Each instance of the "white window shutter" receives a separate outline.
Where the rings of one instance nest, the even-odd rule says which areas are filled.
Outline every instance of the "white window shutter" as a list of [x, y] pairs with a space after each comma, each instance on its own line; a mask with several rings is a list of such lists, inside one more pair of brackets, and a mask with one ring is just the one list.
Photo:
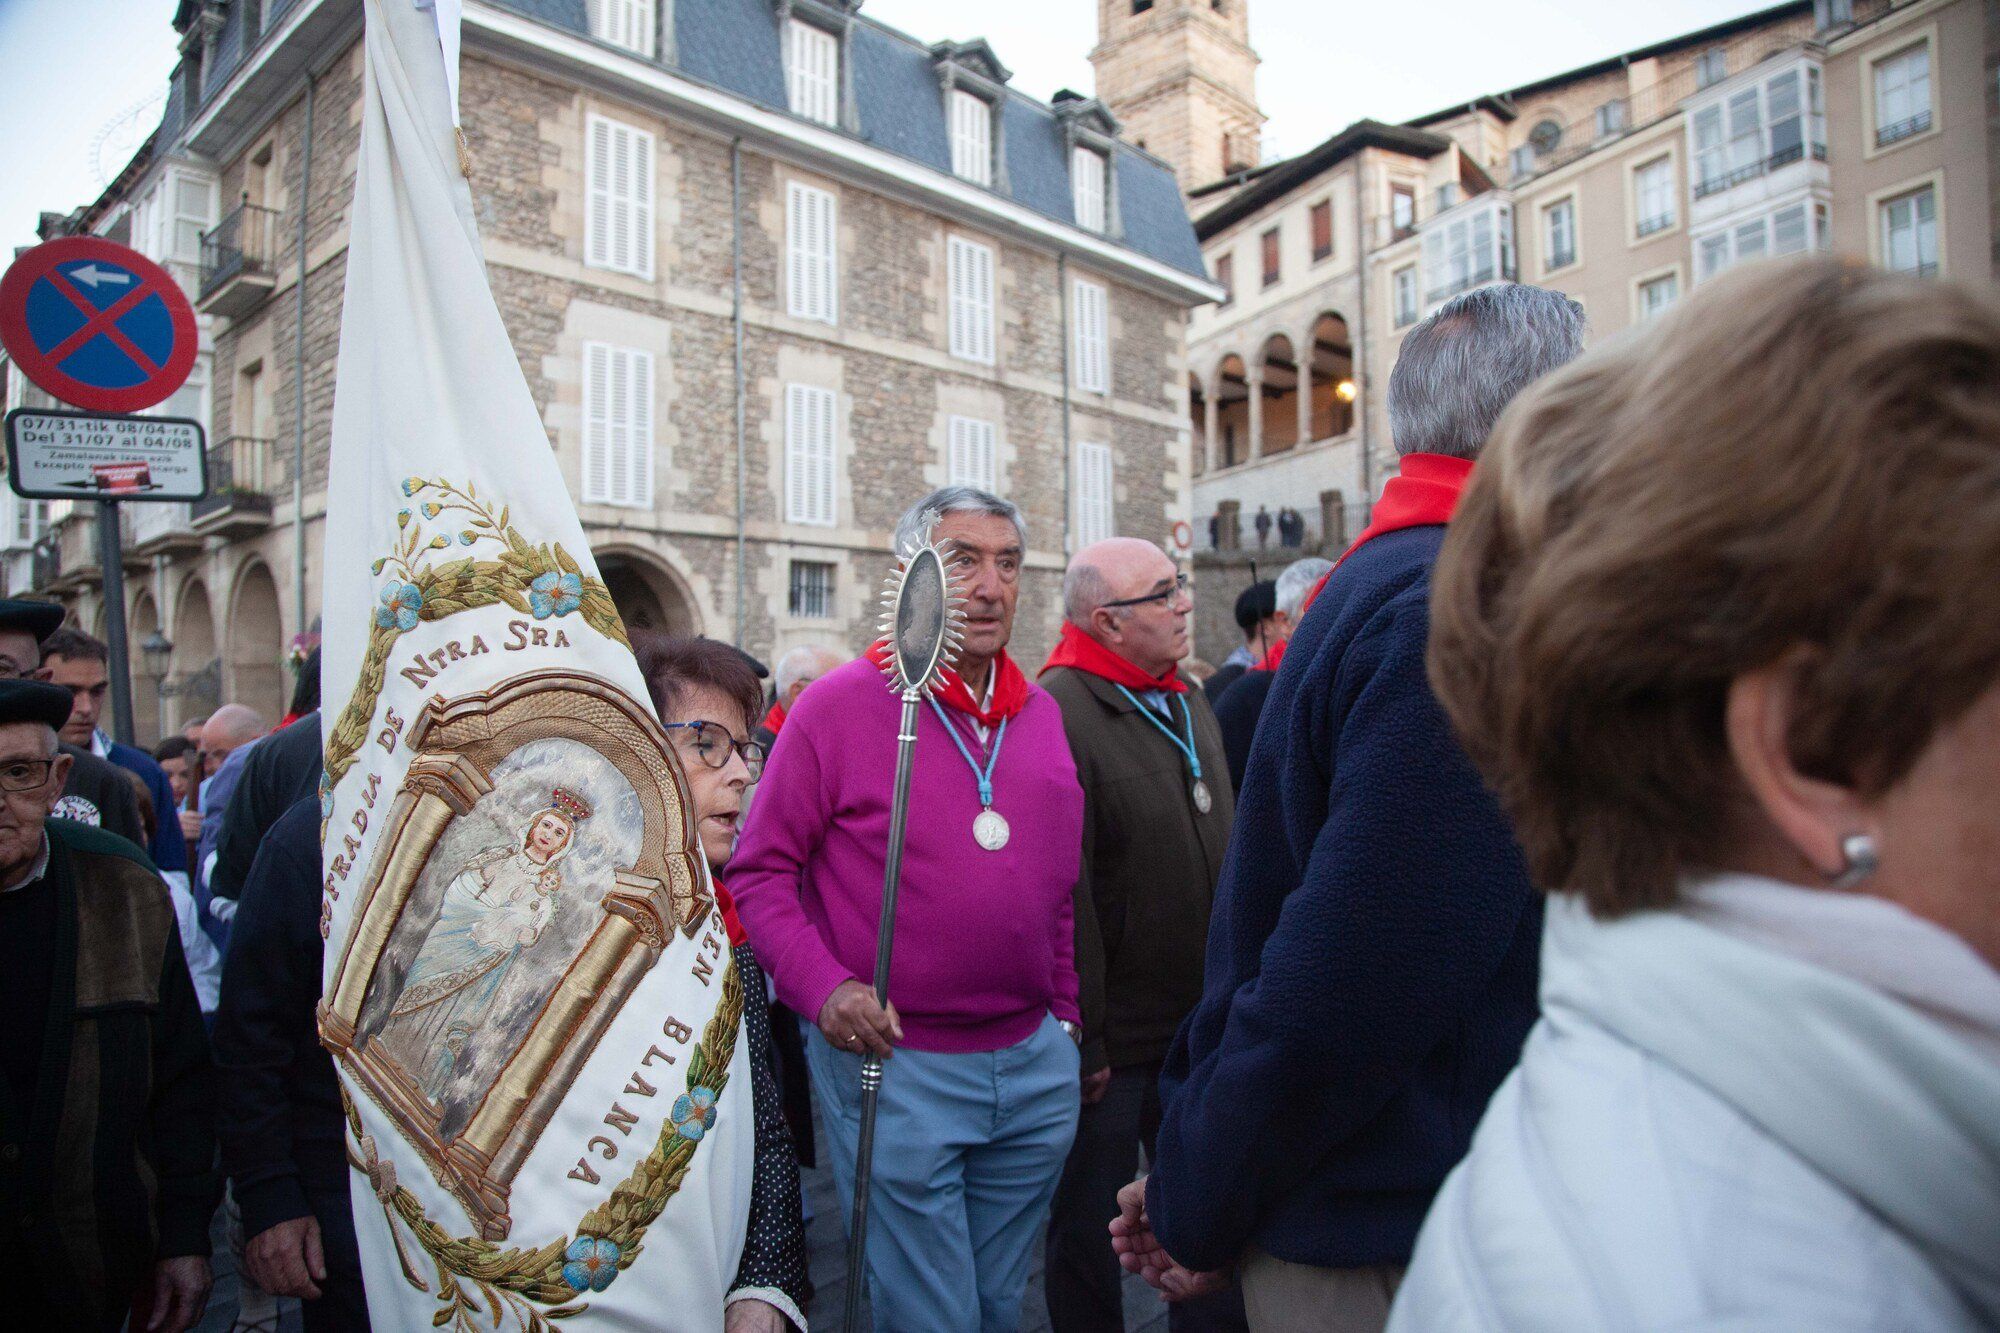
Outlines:
[[970, 92], [955, 89], [951, 95], [951, 128], [953, 172], [962, 178], [980, 185], [992, 185], [992, 128], [993, 108], [982, 98]]
[[792, 18], [788, 32], [790, 63], [788, 91], [793, 112], [805, 118], [829, 125], [838, 123], [838, 39], [832, 34], [811, 24]]
[[1080, 442], [1077, 447], [1076, 508], [1076, 529], [1073, 537], [1078, 548], [1115, 535], [1115, 517], [1113, 464], [1110, 446], [1102, 443]]
[[788, 188], [787, 253], [787, 309], [794, 316], [836, 323], [838, 318], [837, 273], [837, 210], [835, 196], [826, 191], [794, 182]]
[[1077, 387], [1084, 392], [1108, 393], [1108, 292], [1103, 285], [1079, 279], [1075, 282], [1073, 306], [1073, 339], [1074, 371]]
[[589, 121], [587, 137], [588, 209], [586, 247], [586, 263], [599, 267], [610, 266], [610, 240], [611, 212], [610, 175], [612, 123], [593, 116]]
[[587, 503], [605, 503], [611, 498], [609, 409], [612, 350], [608, 345], [592, 342], [584, 346], [584, 428], [582, 470], [583, 499]]
[[998, 489], [996, 428], [993, 422], [959, 416], [948, 418], [947, 485], [972, 485], [997, 495]]
[[991, 247], [959, 237], [951, 237], [948, 248], [948, 285], [950, 300], [950, 348], [952, 355], [983, 364], [994, 364], [994, 251]]
[[648, 132], [632, 129], [627, 131], [632, 143], [632, 183], [631, 224], [633, 232], [633, 273], [650, 279], [654, 274], [655, 158], [655, 137]]
[[584, 262], [591, 266], [634, 274], [649, 279], [654, 276], [655, 246], [655, 139], [651, 133], [594, 115], [588, 119], [586, 139], [587, 212]]
[[629, 483], [630, 504], [642, 508], [651, 508], [653, 503], [653, 437], [654, 357], [650, 352], [636, 351], [627, 352], [631, 365]]
[[1107, 180], [1107, 162], [1105, 156], [1096, 150], [1079, 145], [1072, 152], [1073, 209], [1077, 226], [1100, 234], [1107, 229], [1106, 204]]
[[788, 522], [832, 527], [836, 520], [835, 490], [836, 396], [831, 390], [797, 384], [787, 386], [785, 431], [786, 443], [786, 482], [785, 517]]

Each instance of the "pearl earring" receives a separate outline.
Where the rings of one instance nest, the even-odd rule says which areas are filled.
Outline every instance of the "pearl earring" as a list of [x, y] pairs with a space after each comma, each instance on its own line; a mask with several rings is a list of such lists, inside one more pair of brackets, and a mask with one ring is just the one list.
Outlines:
[[1874, 837], [1866, 833], [1855, 833], [1841, 838], [1843, 868], [1831, 881], [1830, 888], [1841, 891], [1854, 889], [1873, 875], [1879, 867], [1879, 853]]

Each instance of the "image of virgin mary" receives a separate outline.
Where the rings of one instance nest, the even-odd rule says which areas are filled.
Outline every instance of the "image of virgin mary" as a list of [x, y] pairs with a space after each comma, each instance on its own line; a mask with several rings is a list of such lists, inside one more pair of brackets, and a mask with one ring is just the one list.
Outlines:
[[548, 806], [532, 814], [515, 845], [492, 848], [473, 855], [443, 891], [441, 908], [410, 964], [382, 1032], [385, 1042], [398, 1052], [404, 1068], [434, 1105], [442, 1108], [452, 1082], [471, 1064], [472, 1037], [487, 1020], [497, 995], [516, 963], [548, 927], [563, 887], [561, 863], [574, 848], [578, 825], [592, 814], [590, 807], [570, 792], [556, 788]]

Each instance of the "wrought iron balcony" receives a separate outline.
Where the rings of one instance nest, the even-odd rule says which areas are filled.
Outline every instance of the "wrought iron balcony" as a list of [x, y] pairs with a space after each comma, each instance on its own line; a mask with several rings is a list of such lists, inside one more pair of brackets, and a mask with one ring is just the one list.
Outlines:
[[1927, 109], [1914, 116], [1879, 128], [1876, 135], [1876, 147], [1885, 147], [1926, 132], [1932, 128], [1932, 114]]
[[[1695, 184], [1694, 195], [1696, 199], [1705, 199], [1804, 159], [1806, 155], [1805, 144], [1795, 144], [1726, 173], [1701, 179]], [[1827, 153], [1825, 144], [1814, 144], [1811, 148], [1811, 157], [1817, 161], [1826, 161]]]
[[209, 495], [189, 505], [190, 528], [203, 535], [239, 536], [261, 531], [269, 526], [272, 507], [271, 490], [278, 482], [273, 440], [234, 435], [209, 448]]
[[235, 317], [250, 311], [267, 297], [276, 283], [275, 262], [279, 212], [249, 203], [247, 197], [201, 238], [202, 263], [198, 305], [206, 313]]

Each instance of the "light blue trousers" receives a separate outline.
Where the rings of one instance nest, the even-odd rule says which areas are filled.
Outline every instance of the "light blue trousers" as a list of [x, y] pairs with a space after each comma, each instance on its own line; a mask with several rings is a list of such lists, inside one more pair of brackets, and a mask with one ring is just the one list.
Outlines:
[[[1049, 1016], [1035, 1033], [1015, 1046], [989, 1053], [941, 1054], [900, 1049], [886, 1062], [878, 1109], [866, 1249], [870, 1296], [877, 1333], [1010, 1333], [1017, 1328], [1033, 1250], [1075, 1134], [1079, 1110], [1079, 1051], [1054, 1018]], [[845, 1220], [851, 1217], [859, 1123], [860, 1057], [833, 1048], [816, 1029], [808, 1029], [808, 1061]]]

